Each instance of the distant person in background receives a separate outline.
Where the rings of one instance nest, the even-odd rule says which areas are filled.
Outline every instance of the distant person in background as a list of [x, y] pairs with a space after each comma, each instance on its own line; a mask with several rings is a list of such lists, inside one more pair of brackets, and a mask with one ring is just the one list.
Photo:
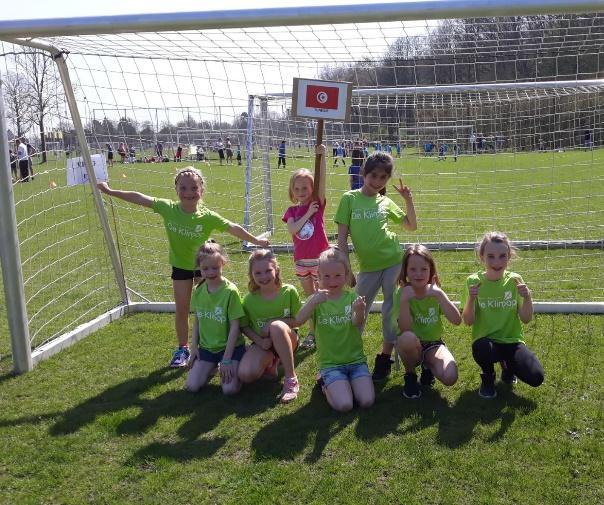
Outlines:
[[242, 157], [241, 148], [239, 144], [237, 147], [236, 153], [236, 157], [238, 165], [241, 166], [242, 164]]
[[182, 153], [183, 149], [181, 145], [179, 144], [177, 147], [176, 151], [175, 160], [176, 162], [180, 162], [182, 158]]
[[472, 154], [476, 154], [477, 150], [477, 138], [473, 131], [470, 135], [469, 140], [471, 152]]
[[28, 168], [30, 176], [32, 180], [36, 177], [34, 177], [33, 162], [33, 155], [35, 155], [37, 151], [36, 150], [30, 143], [26, 141], [26, 145], [28, 156]]
[[27, 147], [24, 139], [18, 138], [15, 141], [17, 153], [17, 157], [20, 176], [20, 180], [23, 182], [29, 182], [29, 165]]
[[361, 171], [365, 158], [365, 153], [359, 141], [355, 141], [351, 153], [351, 164], [349, 167], [348, 173], [350, 177], [350, 190], [360, 189], [363, 184], [363, 180], [361, 175]]
[[584, 133], [584, 147], [587, 149], [591, 149], [593, 146], [593, 142], [591, 134], [591, 132], [588, 128]]
[[122, 142], [120, 142], [118, 146], [118, 147], [117, 151], [121, 158], [121, 162], [123, 163], [125, 162], [126, 154], [126, 147], [124, 143]]
[[336, 145], [336, 154], [334, 158], [334, 162], [333, 166], [335, 167], [337, 165], [338, 161], [341, 161], [343, 166], [345, 166], [345, 161], [344, 157], [345, 155], [345, 151], [343, 145], [336, 142], [335, 147]]
[[135, 146], [130, 146], [128, 151], [129, 155], [129, 162], [131, 163], [135, 163], [136, 161], [136, 151]]
[[107, 162], [109, 167], [113, 167], [113, 162], [114, 156], [113, 147], [111, 143], [106, 143], [107, 151]]
[[17, 156], [13, 150], [9, 148], [10, 164], [13, 182], [15, 182], [18, 180], [17, 167]]
[[459, 145], [455, 142], [452, 149], [453, 153], [454, 161], [457, 162], [457, 160], [459, 153]]
[[286, 166], [286, 144], [285, 140], [282, 140], [279, 146], [278, 151], [278, 161], [277, 168], [279, 168], [282, 164], [284, 169]]
[[160, 161], [163, 159], [163, 147], [162, 143], [158, 141], [156, 144], [155, 149], [156, 154]]
[[397, 158], [400, 158], [401, 156], [401, 146], [400, 142], [397, 142], [396, 147]]
[[232, 145], [231, 141], [229, 137], [227, 137], [225, 146], [226, 148], [226, 163], [228, 164], [232, 164], [233, 162], [233, 154]]

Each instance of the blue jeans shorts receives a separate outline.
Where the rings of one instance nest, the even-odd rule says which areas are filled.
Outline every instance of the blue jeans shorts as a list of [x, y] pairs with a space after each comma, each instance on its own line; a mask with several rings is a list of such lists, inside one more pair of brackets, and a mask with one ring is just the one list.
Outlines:
[[326, 387], [332, 383], [341, 380], [345, 380], [350, 382], [361, 377], [371, 377], [368, 368], [367, 363], [358, 363], [354, 364], [343, 365], [321, 369], [319, 372], [322, 380], [322, 386]]
[[[199, 360], [217, 364], [223, 360], [224, 351], [214, 353], [206, 349], [199, 347]], [[245, 345], [240, 345], [235, 347], [231, 359], [234, 361], [240, 361], [243, 356], [245, 352]]]

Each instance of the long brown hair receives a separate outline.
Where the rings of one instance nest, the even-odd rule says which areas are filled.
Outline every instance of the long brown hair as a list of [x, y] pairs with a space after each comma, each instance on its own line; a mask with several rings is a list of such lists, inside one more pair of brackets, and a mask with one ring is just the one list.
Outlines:
[[[368, 156], [364, 163], [360, 174], [364, 177], [374, 170], [381, 169], [385, 171], [390, 179], [394, 170], [394, 160], [390, 154], [381, 151], [377, 151]], [[386, 195], [386, 186], [378, 193], [381, 195]]]

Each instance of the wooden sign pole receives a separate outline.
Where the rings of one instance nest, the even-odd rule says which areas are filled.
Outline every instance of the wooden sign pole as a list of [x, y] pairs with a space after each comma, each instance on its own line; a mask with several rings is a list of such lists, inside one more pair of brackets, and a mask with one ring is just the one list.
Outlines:
[[[317, 200], [321, 174], [321, 154], [316, 154], [315, 159], [314, 181], [313, 190], [313, 200]], [[316, 146], [322, 145], [323, 141], [324, 120], [319, 118], [317, 121]]]

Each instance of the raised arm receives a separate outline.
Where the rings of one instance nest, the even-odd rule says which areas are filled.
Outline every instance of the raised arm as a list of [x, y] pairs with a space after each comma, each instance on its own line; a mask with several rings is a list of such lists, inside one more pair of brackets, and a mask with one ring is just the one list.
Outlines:
[[327, 290], [318, 289], [312, 296], [310, 296], [307, 300], [303, 306], [301, 307], [296, 316], [295, 323], [296, 326], [301, 326], [311, 317], [314, 310], [317, 305], [324, 302], [327, 298]]
[[106, 182], [100, 182], [96, 184], [100, 191], [110, 196], [118, 198], [133, 204], [140, 205], [146, 207], [151, 207], [153, 203], [153, 198], [145, 194], [133, 191], [127, 191], [117, 190], [110, 188]]
[[317, 196], [319, 201], [321, 205], [325, 205], [326, 183], [326, 150], [325, 145], [321, 144], [321, 145], [316, 146], [315, 151], [317, 155], [321, 155], [320, 164], [320, 173], [318, 189]]
[[399, 177], [399, 186], [395, 185], [392, 185], [403, 198], [405, 202], [406, 212], [406, 216], [402, 223], [404, 228], [410, 231], [413, 231], [417, 229], [417, 222], [412, 193], [409, 187], [403, 183], [402, 179]]

